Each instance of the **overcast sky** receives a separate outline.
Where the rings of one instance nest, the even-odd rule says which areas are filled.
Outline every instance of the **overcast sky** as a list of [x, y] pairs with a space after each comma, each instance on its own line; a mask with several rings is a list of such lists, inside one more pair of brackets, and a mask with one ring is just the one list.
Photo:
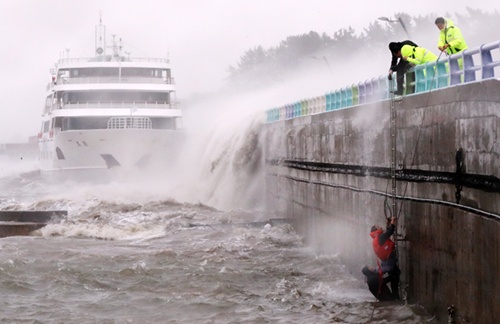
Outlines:
[[[122, 38], [126, 49], [136, 56], [170, 57], [177, 86], [177, 97], [182, 98], [198, 92], [214, 91], [222, 85], [228, 65], [236, 65], [239, 58], [245, 51], [260, 45], [267, 48], [277, 45], [288, 36], [304, 34], [313, 31], [330, 35], [342, 28], [351, 26], [360, 32], [380, 16], [392, 17], [395, 13], [405, 12], [413, 16], [430, 14], [465, 13], [466, 6], [487, 11], [500, 10], [500, 0], [452, 0], [410, 2], [406, 1], [380, 1], [358, 0], [341, 1], [323, 0], [88, 0], [0, 0], [0, 27], [1, 52], [0, 97], [2, 105], [0, 123], [0, 143], [27, 140], [28, 136], [36, 135], [39, 128], [39, 119], [44, 102], [45, 88], [50, 79], [49, 70], [68, 47], [70, 57], [90, 57], [94, 51], [94, 29], [101, 13], [108, 35], [115, 34]], [[380, 74], [386, 73], [387, 65], [380, 68]]]

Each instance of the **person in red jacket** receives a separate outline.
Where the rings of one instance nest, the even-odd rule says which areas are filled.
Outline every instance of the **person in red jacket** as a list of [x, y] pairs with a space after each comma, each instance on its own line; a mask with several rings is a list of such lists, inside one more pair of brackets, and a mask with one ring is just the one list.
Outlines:
[[396, 222], [396, 218], [392, 217], [385, 231], [380, 227], [376, 225], [372, 226], [370, 235], [373, 240], [373, 248], [377, 258], [381, 261], [379, 266], [383, 274], [387, 274], [387, 279], [390, 283], [393, 296], [396, 299], [400, 299], [398, 285], [399, 287], [399, 279], [400, 271], [397, 264], [397, 259], [394, 241], [391, 238], [395, 230]]

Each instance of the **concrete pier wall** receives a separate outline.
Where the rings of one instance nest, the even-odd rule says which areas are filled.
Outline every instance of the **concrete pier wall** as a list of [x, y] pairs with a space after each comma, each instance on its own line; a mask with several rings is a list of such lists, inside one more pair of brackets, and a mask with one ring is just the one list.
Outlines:
[[47, 225], [47, 223], [53, 220], [67, 215], [67, 211], [61, 210], [44, 211], [24, 210], [0, 210], [0, 238], [12, 236], [25, 236], [29, 235], [34, 231], [39, 229]]
[[[310, 244], [323, 251], [340, 253], [356, 276], [361, 276], [362, 265], [376, 263], [369, 235], [370, 227], [375, 224], [383, 225], [394, 209], [398, 218], [398, 244], [402, 289], [411, 303], [420, 303], [443, 322], [447, 320], [449, 306], [455, 305], [455, 319], [460, 323], [500, 323], [500, 215], [500, 80], [491, 79], [481, 82], [457, 86], [406, 97], [394, 101], [390, 100], [266, 124], [265, 133], [267, 208], [277, 216], [291, 219]], [[395, 134], [396, 196], [394, 207], [391, 167], [393, 142], [391, 134]], [[395, 112], [395, 132], [391, 131], [391, 104]]]

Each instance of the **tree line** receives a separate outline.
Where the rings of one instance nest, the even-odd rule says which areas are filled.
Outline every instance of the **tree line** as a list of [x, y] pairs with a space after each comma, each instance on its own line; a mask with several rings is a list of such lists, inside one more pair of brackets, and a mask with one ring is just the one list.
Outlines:
[[[230, 65], [227, 70], [228, 76], [227, 81], [229, 86], [235, 86], [250, 87], [264, 84], [283, 78], [288, 74], [313, 60], [324, 60], [327, 65], [331, 62], [341, 62], [355, 51], [368, 50], [385, 51], [389, 57], [388, 43], [392, 41], [401, 41], [409, 38], [399, 23], [388, 23], [377, 19], [371, 23], [359, 33], [353, 27], [341, 28], [332, 35], [312, 31], [303, 35], [289, 36], [276, 46], [266, 49], [260, 46], [247, 50], [239, 59], [235, 67]], [[497, 11], [487, 12], [478, 9], [466, 8], [466, 14], [456, 14], [452, 16], [447, 13], [440, 16], [451, 17], [455, 24], [459, 26], [470, 48], [481, 44], [499, 40], [500, 15]], [[438, 31], [434, 23], [435, 19], [441, 15], [431, 14], [413, 17], [406, 13], [401, 12], [394, 15], [403, 21], [407, 31], [411, 35], [435, 35], [437, 44]]]

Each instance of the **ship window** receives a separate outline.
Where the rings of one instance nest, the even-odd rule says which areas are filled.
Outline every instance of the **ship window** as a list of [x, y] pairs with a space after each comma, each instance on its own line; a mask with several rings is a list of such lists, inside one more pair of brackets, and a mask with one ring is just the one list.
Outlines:
[[45, 109], [46, 107], [45, 112], [48, 112], [50, 107], [52, 106], [52, 100], [53, 102], [52, 96], [52, 95], [46, 98]]
[[50, 127], [50, 121], [45, 121], [43, 124], [43, 132], [45, 133], [49, 131]]
[[70, 75], [70, 71], [66, 70], [68, 69], [63, 69], [58, 71], [58, 80], [64, 83], [67, 82], [68, 79]]
[[68, 130], [75, 130], [98, 129], [107, 129], [107, 122], [110, 117], [70, 117], [64, 118], [61, 122], [61, 128], [63, 131]]
[[121, 72], [123, 77], [135, 77], [144, 76], [148, 77], [150, 76], [149, 73], [150, 69], [134, 68], [123, 68]]
[[100, 67], [98, 68], [76, 68], [68, 70], [64, 69], [59, 70], [59, 75], [67, 77], [69, 76], [74, 77], [115, 77], [121, 74], [122, 77], [143, 77], [148, 78], [152, 77], [157, 78], [165, 78], [170, 76], [170, 71], [167, 69], [143, 68], [137, 68], [123, 67], [120, 69], [117, 67]]
[[58, 71], [59, 76], [62, 77], [68, 77], [70, 75], [70, 71], [69, 71], [66, 69], [62, 69]]
[[73, 129], [104, 129], [108, 119], [107, 117], [103, 118], [95, 118], [89, 117], [91, 118], [74, 118], [74, 122], [73, 120], [71, 125]]
[[54, 119], [54, 124], [53, 128], [58, 128], [62, 130], [64, 130], [62, 126], [63, 119], [62, 117], [58, 117]]
[[119, 72], [118, 68], [76, 68], [75, 69], [71, 69], [71, 76], [74, 77], [103, 77], [118, 76]]
[[152, 128], [155, 129], [175, 129], [174, 124], [174, 120], [171, 118], [152, 118]]
[[169, 93], [155, 92], [137, 92], [103, 91], [98, 92], [94, 92], [90, 93], [84, 92], [69, 92], [64, 95], [64, 102], [75, 103], [98, 102], [104, 103], [107, 102], [145, 102], [168, 103], [170, 102], [170, 97]]

